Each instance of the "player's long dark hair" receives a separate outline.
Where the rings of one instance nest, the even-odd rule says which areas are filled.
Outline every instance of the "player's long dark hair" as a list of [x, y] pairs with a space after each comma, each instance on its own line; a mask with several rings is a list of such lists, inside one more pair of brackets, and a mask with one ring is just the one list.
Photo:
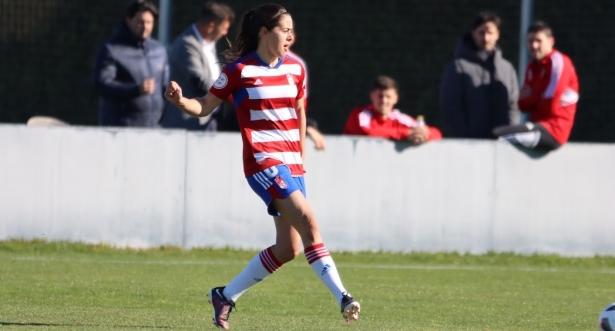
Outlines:
[[289, 14], [284, 7], [277, 4], [269, 4], [264, 4], [247, 12], [243, 15], [240, 27], [240, 32], [236, 39], [235, 44], [229, 49], [222, 53], [226, 59], [225, 64], [230, 63], [256, 50], [258, 46], [259, 38], [259, 32], [263, 26], [269, 31], [278, 25], [282, 15]]

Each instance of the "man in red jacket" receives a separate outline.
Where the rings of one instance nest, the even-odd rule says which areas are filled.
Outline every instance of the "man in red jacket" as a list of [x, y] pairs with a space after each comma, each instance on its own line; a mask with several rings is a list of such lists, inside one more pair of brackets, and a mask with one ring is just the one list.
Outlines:
[[379, 76], [376, 80], [370, 93], [371, 104], [367, 106], [357, 107], [353, 109], [346, 123], [343, 134], [369, 136], [397, 140], [408, 140], [416, 144], [418, 144], [433, 140], [438, 140], [442, 138], [442, 134], [437, 128], [424, 125], [422, 121], [417, 120], [393, 108], [398, 100], [398, 87], [396, 81], [392, 78], [385, 76]]
[[521, 90], [518, 104], [521, 111], [531, 113], [530, 122], [521, 125], [505, 126], [494, 129], [494, 133], [500, 140], [512, 142], [530, 148], [548, 151], [556, 149], [568, 141], [573, 124], [579, 95], [579, 86], [576, 71], [569, 57], [554, 49], [554, 39], [551, 28], [543, 22], [539, 21], [529, 27], [527, 37], [527, 46], [533, 60], [528, 66], [526, 71], [524, 85]]

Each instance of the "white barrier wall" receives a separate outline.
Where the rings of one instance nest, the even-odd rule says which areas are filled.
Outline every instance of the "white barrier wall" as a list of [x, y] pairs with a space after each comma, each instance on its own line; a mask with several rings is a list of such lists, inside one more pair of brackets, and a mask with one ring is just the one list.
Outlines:
[[[615, 144], [571, 144], [545, 156], [525, 153], [507, 144], [490, 141], [445, 140], [416, 147], [379, 139], [327, 136], [328, 151], [316, 152], [308, 141], [306, 185], [308, 198], [318, 218], [325, 241], [330, 250], [448, 251], [481, 253], [486, 251], [549, 252], [572, 255], [615, 254], [615, 242], [610, 235], [615, 234]], [[151, 130], [69, 127], [35, 127], [0, 125], [0, 240], [11, 238], [39, 238], [108, 243], [121, 246], [143, 247], [167, 244], [188, 247], [201, 246], [259, 248], [272, 244], [275, 238], [274, 227], [263, 203], [250, 189], [243, 175], [240, 134], [224, 133], [189, 133], [179, 130]]]
[[23, 126], [0, 126], [0, 239], [17, 237], [80, 240], [91, 242], [103, 241], [121, 245], [155, 245], [159, 243], [181, 243], [183, 227], [175, 222], [182, 219], [184, 211], [185, 151], [186, 134], [181, 131], [112, 130], [85, 128], [34, 128]]

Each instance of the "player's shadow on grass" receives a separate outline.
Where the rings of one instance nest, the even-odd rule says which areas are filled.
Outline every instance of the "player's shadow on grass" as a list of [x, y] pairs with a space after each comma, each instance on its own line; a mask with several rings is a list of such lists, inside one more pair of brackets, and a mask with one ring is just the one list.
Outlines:
[[83, 324], [74, 324], [52, 323], [48, 323], [26, 322], [8, 322], [0, 321], [0, 326], [29, 326], [52, 327], [102, 327], [123, 328], [156, 329], [170, 329], [170, 326], [159, 326], [137, 325], [105, 325]]

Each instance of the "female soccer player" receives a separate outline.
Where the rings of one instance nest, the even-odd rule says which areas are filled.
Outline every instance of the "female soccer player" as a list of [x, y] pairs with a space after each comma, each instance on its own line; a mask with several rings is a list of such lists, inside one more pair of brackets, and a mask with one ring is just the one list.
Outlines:
[[251, 260], [245, 269], [226, 286], [213, 288], [207, 295], [214, 309], [213, 323], [219, 328], [229, 329], [228, 318], [235, 305], [235, 301], [249, 288], [262, 280], [296, 257], [300, 253], [302, 241], [307, 262], [336, 298], [347, 323], [352, 319], [358, 320], [360, 306], [344, 288], [334, 262], [321, 239], [318, 223], [305, 197], [303, 160], [306, 129], [306, 115], [304, 109], [304, 89], [305, 69], [298, 61], [286, 55], [293, 39], [293, 22], [290, 14], [281, 6], [274, 4], [264, 4], [245, 13], [242, 19], [240, 33], [233, 48], [225, 53], [229, 62], [207, 94], [203, 98], [189, 99], [182, 96], [182, 91], [176, 82], [171, 82], [165, 94], [166, 98], [183, 111], [193, 116], [207, 116], [226, 99], [232, 95], [237, 114], [244, 146], [243, 150], [244, 170], [248, 183], [267, 205], [268, 213], [273, 216], [276, 229], [276, 241], [274, 245], [262, 251]]

